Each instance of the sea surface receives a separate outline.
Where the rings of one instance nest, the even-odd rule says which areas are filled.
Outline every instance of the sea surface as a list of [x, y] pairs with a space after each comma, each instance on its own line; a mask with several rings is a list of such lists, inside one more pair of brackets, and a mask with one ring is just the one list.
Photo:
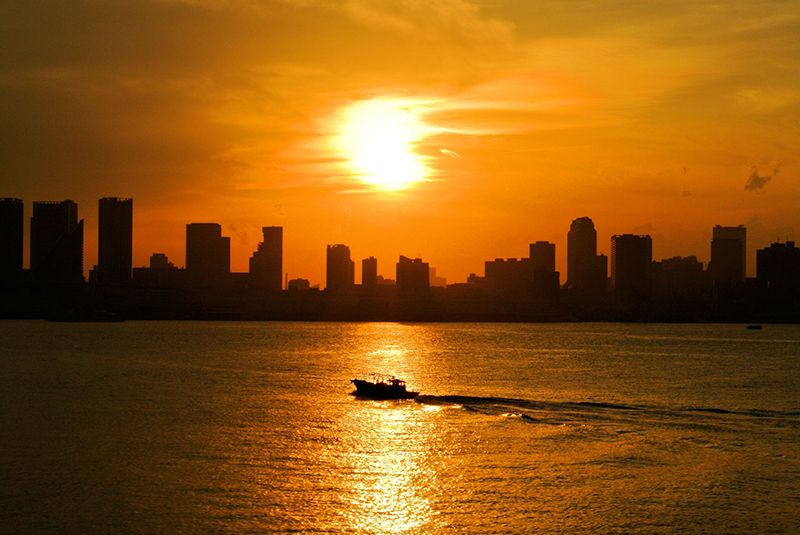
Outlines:
[[[264, 323], [167, 322], [85, 323], [0, 322], [0, 533], [104, 534], [299, 533], [569, 533], [573, 534], [730, 533], [800, 533], [800, 326], [766, 325], [762, 331], [746, 330], [744, 325]], [[352, 397], [350, 379], [373, 371], [397, 375], [422, 394], [417, 401], [371, 401]]]

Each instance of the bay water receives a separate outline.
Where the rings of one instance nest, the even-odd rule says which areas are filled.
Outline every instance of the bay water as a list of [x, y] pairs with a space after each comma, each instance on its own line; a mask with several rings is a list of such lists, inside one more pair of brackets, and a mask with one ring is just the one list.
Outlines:
[[[642, 533], [800, 533], [800, 325], [766, 325], [760, 332], [737, 325], [561, 324], [474, 324], [143, 322], [111, 324], [0, 321], [0, 533]], [[396, 375], [422, 394], [417, 400], [377, 401], [354, 398], [350, 379], [374, 372]]]

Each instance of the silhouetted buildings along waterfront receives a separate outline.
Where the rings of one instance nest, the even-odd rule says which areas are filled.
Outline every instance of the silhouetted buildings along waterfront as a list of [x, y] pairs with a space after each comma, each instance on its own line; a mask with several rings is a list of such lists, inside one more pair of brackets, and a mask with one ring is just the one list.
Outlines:
[[373, 257], [369, 257], [362, 260], [362, 286], [367, 287], [372, 287], [377, 286], [378, 279], [377, 264], [377, 259]]
[[23, 270], [24, 221], [24, 206], [22, 200], [14, 198], [0, 198], [0, 281], [15, 282], [22, 280]]
[[606, 256], [597, 254], [597, 234], [592, 220], [588, 217], [581, 217], [572, 222], [567, 236], [568, 258], [567, 287], [572, 289], [579, 300], [592, 304], [602, 303], [606, 298], [608, 283], [608, 260]]
[[230, 274], [230, 238], [222, 236], [221, 224], [213, 223], [191, 223], [186, 225], [186, 271], [190, 284], [197, 286], [225, 286]]
[[332, 292], [347, 292], [355, 285], [355, 265], [351, 258], [350, 248], [345, 245], [341, 244], [327, 245], [326, 268], [326, 288]]
[[746, 228], [714, 226], [708, 270], [695, 256], [652, 260], [652, 237], [623, 234], [611, 237], [611, 271], [606, 255], [597, 254], [597, 233], [592, 219], [582, 216], [571, 223], [567, 236], [567, 278], [562, 287], [556, 269], [556, 245], [542, 240], [529, 244], [528, 257], [486, 261], [484, 276], [471, 274], [466, 283], [449, 284], [423, 259], [400, 256], [395, 267], [396, 282], [378, 275], [378, 258], [363, 258], [361, 284], [355, 284], [355, 265], [347, 244], [327, 245], [325, 291], [301, 277], [290, 280], [283, 270], [283, 227], [263, 226], [263, 238], [250, 258], [248, 273], [231, 273], [230, 241], [218, 223], [187, 223], [185, 268], [176, 267], [163, 253], [153, 253], [148, 267], [132, 267], [133, 229], [133, 200], [110, 197], [98, 201], [98, 264], [85, 285], [83, 275], [83, 221], [78, 219], [78, 205], [72, 201], [33, 203], [30, 242], [30, 270], [23, 269], [24, 202], [20, 199], [0, 198], [0, 287], [3, 293], [0, 309], [2, 317], [47, 317], [67, 312], [107, 311], [131, 318], [297, 319], [543, 321], [603, 320], [642, 321], [800, 321], [800, 251], [791, 240], [757, 251], [757, 278], [746, 279]]
[[83, 220], [78, 221], [78, 205], [69, 199], [61, 202], [34, 202], [31, 221], [30, 260], [31, 273], [34, 280], [49, 283], [78, 283], [84, 281], [83, 270]]
[[263, 242], [259, 243], [257, 248], [250, 260], [249, 266], [251, 282], [255, 285], [271, 291], [278, 291], [282, 289], [283, 279], [283, 228], [274, 226], [262, 227]]
[[99, 200], [97, 281], [102, 284], [128, 284], [131, 278], [132, 268], [133, 220], [133, 200], [108, 197]]
[[745, 226], [725, 227], [717, 225], [713, 229], [711, 248], [711, 260], [709, 264], [709, 269], [712, 274], [712, 278], [716, 285], [725, 287], [740, 286], [746, 281], [746, 230]]
[[635, 306], [649, 300], [652, 288], [651, 270], [652, 262], [652, 241], [650, 236], [646, 235], [642, 236], [626, 234], [611, 236], [611, 288], [615, 302], [620, 305]]

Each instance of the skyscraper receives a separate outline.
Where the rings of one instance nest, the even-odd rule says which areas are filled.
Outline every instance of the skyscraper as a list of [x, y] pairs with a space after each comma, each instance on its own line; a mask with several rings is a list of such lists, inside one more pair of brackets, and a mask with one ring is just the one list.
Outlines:
[[592, 220], [588, 217], [582, 217], [572, 221], [568, 235], [568, 248], [567, 283], [576, 288], [581, 286], [585, 277], [586, 271], [597, 254], [597, 234]]
[[544, 299], [552, 304], [557, 300], [559, 287], [559, 275], [555, 268], [555, 253], [556, 249], [555, 244], [542, 241], [537, 241], [529, 246], [533, 286], [532, 284], [533, 296], [538, 299]]
[[396, 266], [396, 276], [398, 292], [402, 294], [416, 294], [428, 292], [430, 287], [429, 272], [429, 264], [424, 262], [419, 258], [413, 260], [401, 255]]
[[355, 283], [355, 276], [354, 263], [351, 259], [350, 250], [346, 245], [341, 244], [327, 245], [326, 286], [326, 290], [333, 292], [341, 292], [351, 290]]
[[249, 267], [251, 281], [255, 286], [265, 288], [272, 291], [281, 291], [283, 281], [282, 254], [283, 238], [283, 228], [276, 226], [262, 227], [263, 242], [259, 243], [257, 248], [250, 260]]
[[121, 199], [113, 197], [99, 199], [98, 242], [98, 282], [105, 284], [126, 284], [130, 282], [132, 265], [132, 239], [133, 203], [132, 199]]
[[33, 279], [46, 282], [83, 282], [83, 220], [78, 221], [78, 205], [69, 199], [61, 202], [34, 202], [31, 220], [31, 243], [30, 262]]
[[649, 235], [640, 236], [627, 234], [613, 236], [611, 240], [611, 286], [616, 303], [633, 305], [649, 298], [651, 294], [652, 240]]
[[22, 277], [23, 267], [23, 243], [24, 209], [22, 200], [13, 198], [0, 198], [0, 284], [18, 281]]
[[373, 257], [370, 257], [362, 260], [362, 286], [367, 287], [373, 287], [377, 285], [377, 259]]
[[605, 299], [607, 291], [608, 267], [608, 258], [604, 255], [597, 255], [597, 234], [591, 219], [586, 216], [573, 221], [568, 232], [568, 252], [567, 279], [566, 286], [571, 287], [580, 298], [589, 302], [596, 302]]
[[186, 245], [186, 272], [190, 284], [198, 286], [221, 286], [227, 284], [230, 271], [230, 238], [221, 236], [221, 225], [214, 223], [193, 223], [187, 224]]
[[782, 293], [783, 297], [790, 299], [800, 294], [800, 248], [796, 247], [792, 240], [785, 243], [773, 243], [767, 248], [757, 250], [757, 279], [762, 286], [774, 291]]
[[734, 286], [744, 282], [746, 275], [746, 228], [741, 225], [734, 227], [723, 227], [718, 225], [713, 228], [711, 248], [711, 260], [709, 266], [713, 280], [717, 286]]

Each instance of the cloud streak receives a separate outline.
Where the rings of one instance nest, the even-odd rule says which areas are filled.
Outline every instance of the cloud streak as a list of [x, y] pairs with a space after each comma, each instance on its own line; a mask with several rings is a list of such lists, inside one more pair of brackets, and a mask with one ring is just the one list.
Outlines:
[[752, 166], [751, 173], [744, 186], [744, 190], [763, 194], [765, 186], [779, 173], [780, 165], [776, 166], [771, 174], [764, 175], [760, 175], [756, 166]]

